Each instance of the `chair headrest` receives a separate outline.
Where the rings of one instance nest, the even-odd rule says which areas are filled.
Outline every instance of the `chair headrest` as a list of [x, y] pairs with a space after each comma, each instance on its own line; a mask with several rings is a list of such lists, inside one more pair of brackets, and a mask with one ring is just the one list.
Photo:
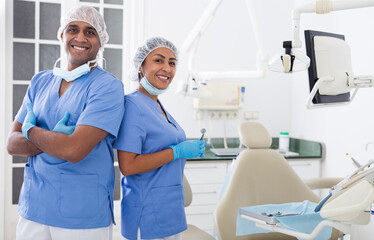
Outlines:
[[251, 149], [266, 149], [270, 148], [272, 141], [272, 139], [270, 135], [266, 129], [263, 125], [257, 122], [244, 122], [239, 125], [239, 135], [241, 143]]

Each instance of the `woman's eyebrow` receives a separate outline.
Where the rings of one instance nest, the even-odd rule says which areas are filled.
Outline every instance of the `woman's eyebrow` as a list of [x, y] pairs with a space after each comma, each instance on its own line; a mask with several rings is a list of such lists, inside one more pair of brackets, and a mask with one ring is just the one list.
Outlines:
[[[167, 58], [161, 54], [155, 53], [157, 54], [152, 55], [154, 56], [158, 56], [164, 59]], [[173, 60], [175, 61], [178, 59], [174, 58], [170, 58], [169, 60]]]
[[158, 56], [164, 59], [166, 58], [166, 57], [160, 54], [157, 53], [152, 56]]

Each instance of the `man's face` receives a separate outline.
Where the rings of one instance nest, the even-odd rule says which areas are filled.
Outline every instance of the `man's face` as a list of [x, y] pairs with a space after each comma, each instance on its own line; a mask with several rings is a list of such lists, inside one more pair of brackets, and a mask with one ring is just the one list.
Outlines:
[[89, 24], [85, 22], [79, 21], [74, 21], [69, 23], [63, 32], [62, 37], [65, 50], [67, 54], [68, 60], [68, 71], [72, 70], [90, 61], [95, 59], [100, 48], [100, 42], [98, 34], [94, 28]]

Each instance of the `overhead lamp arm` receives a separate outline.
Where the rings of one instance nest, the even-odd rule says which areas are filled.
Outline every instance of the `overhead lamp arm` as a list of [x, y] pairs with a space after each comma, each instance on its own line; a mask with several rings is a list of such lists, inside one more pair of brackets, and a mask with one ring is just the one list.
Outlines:
[[323, 14], [335, 11], [351, 9], [370, 7], [374, 6], [374, 1], [370, 0], [342, 0], [338, 1], [322, 0], [318, 0], [314, 3], [309, 3], [296, 7], [292, 12], [292, 25], [293, 35], [292, 48], [300, 48], [302, 44], [300, 40], [300, 17], [302, 13], [312, 13]]
[[223, 0], [211, 0], [211, 1], [187, 37], [183, 44], [181, 49], [188, 54], [188, 71], [197, 82], [204, 82], [208, 80], [218, 80], [237, 79], [260, 78], [264, 77], [265, 71], [261, 68], [261, 64], [266, 61], [268, 57], [265, 52], [264, 43], [259, 26], [258, 27], [257, 15], [253, 5], [253, 0], [245, 0], [250, 19], [251, 24], [255, 37], [258, 48], [256, 59], [256, 69], [247, 71], [235, 71], [213, 72], [197, 72], [195, 69], [195, 57], [200, 38], [206, 31], [213, 19], [218, 8]]
[[188, 52], [190, 51], [196, 40], [197, 39], [204, 33], [210, 24], [218, 8], [222, 1], [223, 0], [212, 0], [199, 19], [192, 30], [187, 37], [181, 48], [183, 51]]

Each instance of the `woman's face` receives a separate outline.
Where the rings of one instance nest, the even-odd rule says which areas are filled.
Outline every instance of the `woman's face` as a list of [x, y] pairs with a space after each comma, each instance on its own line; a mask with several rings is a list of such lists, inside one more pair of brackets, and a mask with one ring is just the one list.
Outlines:
[[140, 70], [146, 77], [151, 84], [155, 87], [159, 89], [166, 89], [172, 81], [174, 77], [176, 70], [176, 64], [177, 60], [175, 54], [169, 48], [161, 47], [151, 52], [146, 58]]

